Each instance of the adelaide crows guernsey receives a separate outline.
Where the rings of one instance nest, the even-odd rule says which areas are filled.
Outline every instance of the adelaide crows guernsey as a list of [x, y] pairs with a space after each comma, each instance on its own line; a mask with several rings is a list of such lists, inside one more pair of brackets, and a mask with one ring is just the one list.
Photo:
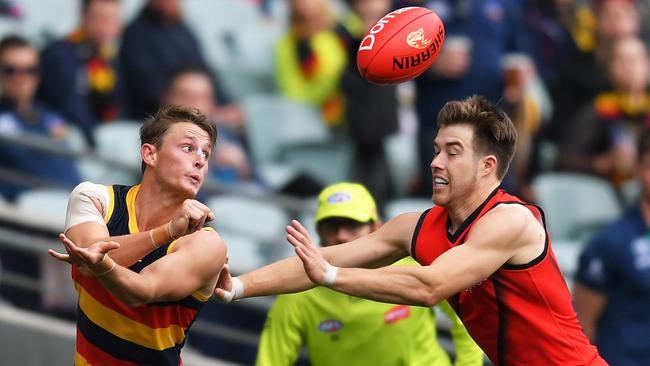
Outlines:
[[[95, 277], [82, 274], [73, 266], [72, 275], [79, 298], [77, 317], [77, 332], [75, 362], [76, 366], [93, 365], [129, 366], [134, 365], [182, 365], [180, 354], [187, 333], [199, 310], [210, 297], [203, 294], [196, 293], [177, 301], [147, 304], [131, 308], [110, 294]], [[114, 236], [137, 233], [138, 229], [135, 213], [135, 199], [139, 186], [116, 186], [108, 186], [110, 200], [105, 219], [110, 235]], [[172, 252], [175, 241], [160, 247], [129, 268], [138, 273], [147, 266], [163, 256]]]
[[[473, 286], [454, 295], [447, 299], [465, 325], [469, 333], [488, 356], [495, 366], [518, 365], [526, 366], [543, 365], [607, 365], [584, 334], [572, 306], [571, 297], [552, 250], [547, 231], [543, 253], [528, 264], [518, 265], [505, 264], [489, 277]], [[429, 265], [444, 252], [464, 243], [474, 223], [494, 207], [501, 204], [519, 204], [529, 209], [538, 221], [544, 225], [543, 214], [540, 208], [526, 203], [499, 189], [493, 192], [462, 224], [454, 234], [448, 232], [448, 211], [442, 207], [436, 206], [423, 213], [416, 227], [412, 244], [412, 256], [423, 265]]]

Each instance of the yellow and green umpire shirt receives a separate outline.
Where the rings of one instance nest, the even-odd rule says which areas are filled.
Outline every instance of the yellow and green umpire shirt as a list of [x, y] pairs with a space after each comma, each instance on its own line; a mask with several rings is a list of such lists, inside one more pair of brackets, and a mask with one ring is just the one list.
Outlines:
[[[450, 358], [436, 340], [435, 312], [431, 308], [382, 303], [359, 298], [340, 293], [325, 287], [318, 287], [304, 292], [278, 296], [268, 314], [261, 338], [256, 362], [256, 366], [282, 366], [294, 364], [300, 353], [302, 344], [306, 346], [309, 359], [313, 366], [396, 365], [451, 365]], [[443, 302], [441, 309], [452, 317], [452, 335], [458, 355], [455, 366], [483, 365], [483, 353], [470, 337], [449, 305]], [[400, 264], [415, 264], [409, 259], [398, 262]]]

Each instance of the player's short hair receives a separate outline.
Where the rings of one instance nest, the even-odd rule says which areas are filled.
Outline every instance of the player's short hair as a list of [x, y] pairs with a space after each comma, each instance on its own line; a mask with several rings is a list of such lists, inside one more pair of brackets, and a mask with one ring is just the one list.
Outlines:
[[88, 9], [92, 2], [97, 1], [105, 1], [118, 3], [118, 6], [120, 1], [121, 0], [82, 0], [81, 5], [81, 13], [84, 14]]
[[517, 133], [514, 124], [505, 112], [497, 107], [485, 98], [478, 95], [474, 95], [463, 100], [447, 102], [439, 112], [437, 122], [438, 128], [459, 124], [470, 124], [474, 129], [475, 150], [484, 154], [494, 154], [497, 159], [497, 179], [502, 179], [505, 175], [514, 155], [517, 137]]
[[650, 126], [642, 129], [637, 141], [637, 156], [639, 161], [646, 154], [650, 153]]
[[[188, 122], [196, 125], [208, 133], [211, 142], [213, 146], [216, 144], [217, 134], [217, 130], [215, 124], [204, 114], [196, 108], [181, 106], [170, 106], [162, 108], [154, 115], [150, 117], [145, 121], [140, 129], [140, 135], [141, 145], [148, 143], [154, 145], [157, 149], [161, 148], [163, 138], [170, 125], [175, 123]], [[143, 173], [147, 165], [142, 161], [142, 171]]]
[[26, 38], [16, 34], [11, 34], [6, 36], [0, 40], [0, 56], [6, 51], [10, 49], [17, 48], [33, 48], [33, 47]]

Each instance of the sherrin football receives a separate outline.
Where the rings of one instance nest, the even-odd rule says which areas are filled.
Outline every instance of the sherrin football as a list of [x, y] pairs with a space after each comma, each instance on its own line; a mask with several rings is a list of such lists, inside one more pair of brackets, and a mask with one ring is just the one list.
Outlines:
[[403, 82], [417, 77], [433, 64], [439, 53], [445, 38], [445, 28], [439, 16], [427, 8], [419, 7], [407, 7], [398, 9], [387, 14], [373, 25], [364, 36], [357, 52], [357, 65], [362, 77], [376, 84], [393, 84]]

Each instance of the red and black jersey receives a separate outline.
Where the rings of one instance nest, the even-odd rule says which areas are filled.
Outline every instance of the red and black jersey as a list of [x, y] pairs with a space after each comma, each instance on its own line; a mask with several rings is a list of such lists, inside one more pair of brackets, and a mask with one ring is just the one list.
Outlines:
[[[571, 296], [551, 248], [550, 240], [547, 231], [544, 252], [528, 264], [520, 265], [505, 264], [489, 277], [473, 286], [454, 295], [447, 299], [463, 322], [470, 334], [496, 366], [517, 365], [563, 365], [606, 365], [595, 347], [590, 344], [579, 323], [572, 305]], [[448, 232], [448, 211], [438, 205], [423, 213], [416, 227], [412, 244], [412, 256], [423, 265], [429, 265], [444, 252], [464, 243], [474, 223], [491, 209], [500, 204], [519, 204], [528, 208], [539, 221], [544, 225], [543, 214], [540, 208], [526, 203], [500, 189], [494, 191], [462, 224], [453, 235]]]

